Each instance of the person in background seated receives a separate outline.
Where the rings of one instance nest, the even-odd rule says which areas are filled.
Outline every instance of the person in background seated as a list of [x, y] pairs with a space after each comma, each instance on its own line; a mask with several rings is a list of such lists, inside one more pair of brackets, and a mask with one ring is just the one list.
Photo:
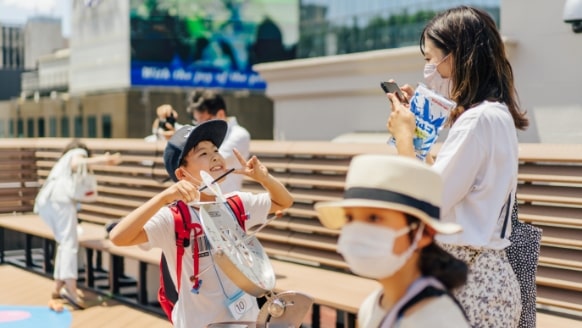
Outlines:
[[[250, 142], [251, 138], [249, 133], [244, 127], [240, 126], [234, 116], [227, 116], [227, 111], [226, 104], [222, 96], [213, 90], [195, 90], [190, 97], [190, 104], [187, 110], [192, 115], [196, 125], [214, 119], [225, 120], [228, 124], [228, 130], [224, 141], [219, 149], [220, 152], [225, 159], [228, 168], [238, 168], [238, 162], [233, 153], [233, 149], [238, 150], [246, 160], [250, 155]], [[222, 191], [227, 192], [238, 191], [242, 189], [243, 176], [236, 174], [229, 174], [221, 185]]]
[[360, 155], [353, 158], [348, 169], [344, 199], [339, 201], [317, 203], [315, 208], [323, 225], [330, 229], [342, 229], [338, 241], [338, 252], [343, 256], [352, 272], [358, 275], [376, 280], [383, 286], [367, 297], [358, 312], [358, 327], [363, 328], [404, 328], [421, 327], [444, 328], [469, 327], [463, 310], [450, 292], [465, 283], [468, 270], [465, 263], [457, 259], [437, 245], [434, 240], [435, 234], [453, 234], [462, 230], [458, 224], [440, 222], [440, 209], [443, 187], [443, 182], [439, 174], [423, 163], [415, 159], [388, 155]]

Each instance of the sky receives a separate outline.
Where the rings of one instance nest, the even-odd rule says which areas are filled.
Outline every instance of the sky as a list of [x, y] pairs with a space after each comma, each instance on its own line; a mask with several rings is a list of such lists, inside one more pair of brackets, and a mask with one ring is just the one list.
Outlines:
[[63, 33], [66, 37], [70, 36], [70, 16], [71, 0], [0, 0], [0, 23], [7, 24], [24, 24], [29, 17], [33, 17], [38, 15], [62, 18]]

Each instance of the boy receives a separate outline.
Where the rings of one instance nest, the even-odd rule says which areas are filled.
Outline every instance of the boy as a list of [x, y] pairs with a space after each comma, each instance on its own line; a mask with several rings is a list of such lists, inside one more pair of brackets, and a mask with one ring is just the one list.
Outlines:
[[[110, 238], [115, 245], [126, 246], [146, 243], [150, 246], [162, 248], [169, 268], [176, 268], [176, 246], [173, 215], [167, 205], [177, 201], [188, 203], [203, 201], [215, 201], [215, 197], [198, 191], [202, 184], [199, 171], [204, 170], [215, 178], [227, 171], [225, 160], [218, 151], [227, 131], [227, 122], [220, 120], [211, 120], [195, 127], [187, 125], [178, 130], [168, 142], [163, 156], [167, 172], [175, 183], [130, 213], [111, 231]], [[182, 262], [182, 276], [177, 278], [175, 270], [169, 270], [175, 286], [179, 286], [179, 299], [172, 310], [172, 321], [175, 327], [204, 327], [213, 322], [241, 320], [246, 321], [255, 321], [259, 310], [256, 302], [239, 318], [234, 317], [229, 311], [227, 304], [241, 297], [252, 297], [240, 290], [214, 263], [211, 255], [206, 246], [204, 231], [196, 233], [196, 240], [191, 236], [190, 247], [186, 247]], [[283, 185], [272, 177], [258, 159], [254, 155], [247, 163], [236, 150], [235, 153], [242, 168], [233, 172], [247, 176], [258, 182], [266, 189], [267, 193], [256, 194], [237, 192], [249, 217], [245, 224], [247, 228], [264, 223], [268, 214], [280, 210], [290, 207], [293, 201], [291, 195]], [[197, 208], [189, 206], [192, 223], [200, 223]], [[192, 253], [194, 244], [200, 245], [198, 256], [194, 257]], [[194, 271], [201, 273], [198, 280], [191, 278], [196, 278]], [[198, 270], [194, 270], [196, 261]]]
[[[246, 160], [249, 157], [251, 136], [245, 128], [239, 125], [235, 116], [228, 116], [226, 103], [224, 99], [220, 94], [213, 90], [196, 90], [191, 94], [190, 99], [191, 102], [187, 109], [197, 124], [205, 122], [209, 120], [218, 119], [226, 121], [228, 125], [227, 133], [224, 141], [219, 148], [220, 153], [221, 153], [230, 167], [238, 167], [238, 159], [233, 153], [233, 149], [238, 150]], [[221, 190], [225, 192], [237, 191], [241, 189], [243, 177], [239, 175], [230, 175], [226, 177], [221, 185]]]

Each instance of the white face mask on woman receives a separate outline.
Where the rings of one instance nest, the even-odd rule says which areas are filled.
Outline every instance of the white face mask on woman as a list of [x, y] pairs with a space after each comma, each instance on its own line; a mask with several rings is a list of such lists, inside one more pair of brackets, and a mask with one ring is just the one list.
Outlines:
[[389, 277], [403, 267], [406, 262], [414, 252], [423, 230], [423, 224], [419, 229], [412, 244], [406, 251], [401, 254], [397, 255], [393, 253], [394, 245], [397, 238], [409, 232], [412, 228], [406, 227], [396, 231], [392, 229], [371, 224], [359, 222], [353, 222], [345, 225], [342, 230], [338, 242], [338, 252], [343, 256], [351, 270], [356, 274], [365, 277], [379, 279]]
[[450, 78], [443, 78], [437, 70], [438, 66], [450, 55], [447, 55], [437, 63], [435, 64], [426, 63], [424, 67], [424, 77], [426, 85], [431, 89], [440, 94], [450, 99], [451, 82]]

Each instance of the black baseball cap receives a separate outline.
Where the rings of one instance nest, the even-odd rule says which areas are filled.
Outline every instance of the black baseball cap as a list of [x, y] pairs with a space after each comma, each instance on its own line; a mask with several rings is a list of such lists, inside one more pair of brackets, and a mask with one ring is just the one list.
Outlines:
[[174, 134], [168, 141], [163, 155], [165, 167], [169, 175], [175, 183], [178, 181], [174, 171], [179, 167], [184, 156], [201, 141], [211, 141], [216, 147], [220, 147], [227, 133], [227, 123], [223, 120], [210, 120], [195, 126], [190, 125], [186, 125], [177, 130]]

